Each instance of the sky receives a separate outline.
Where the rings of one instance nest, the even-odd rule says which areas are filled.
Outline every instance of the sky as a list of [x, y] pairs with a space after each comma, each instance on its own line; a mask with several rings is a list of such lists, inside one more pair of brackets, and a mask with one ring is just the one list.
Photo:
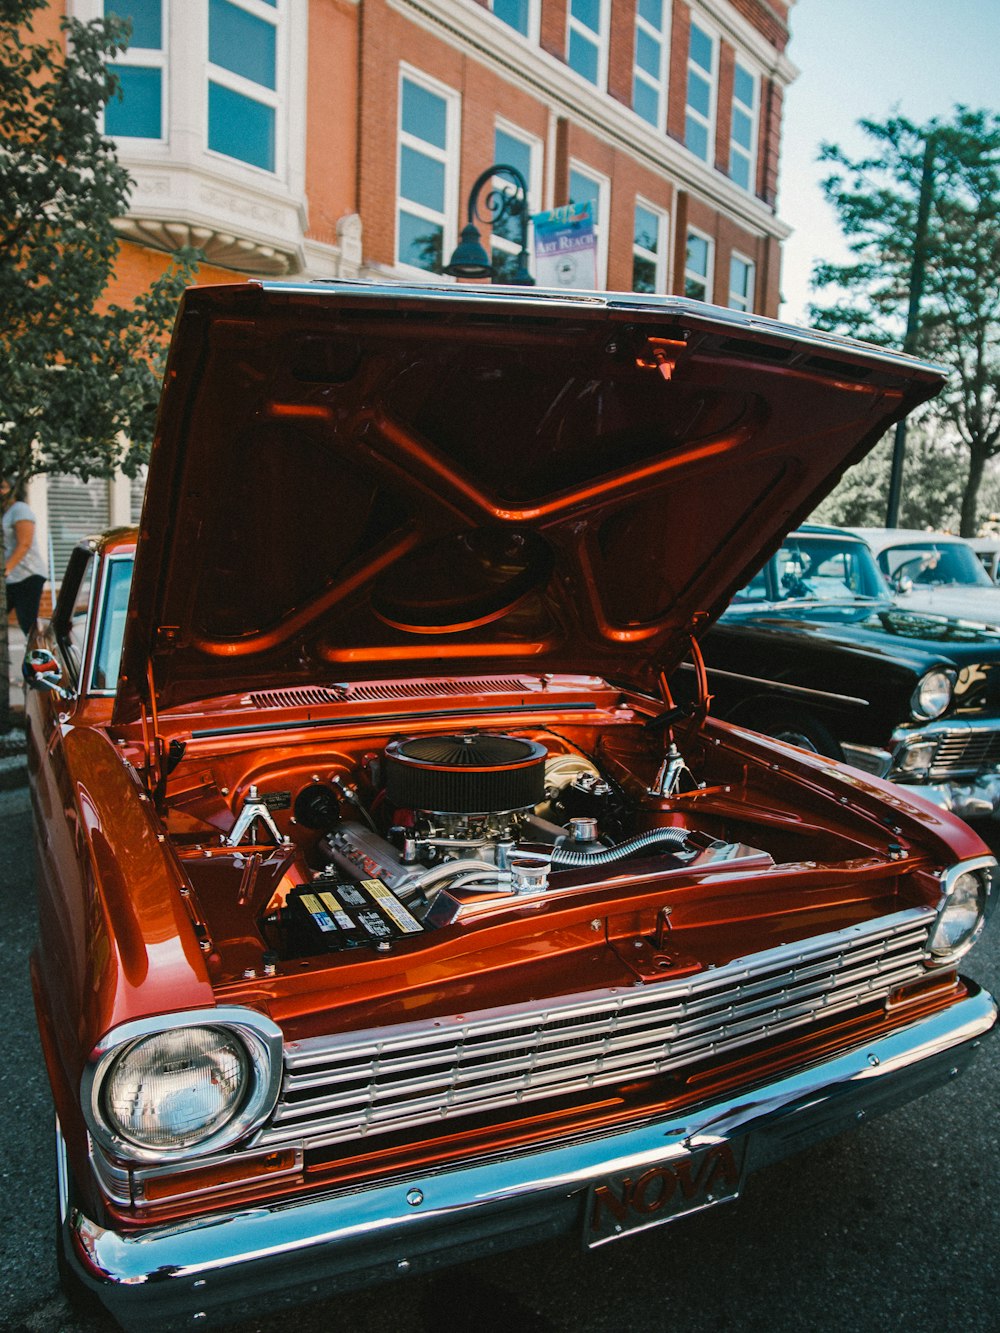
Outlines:
[[868, 142], [855, 126], [861, 116], [880, 121], [896, 111], [921, 124], [935, 116], [947, 117], [956, 103], [1000, 111], [1000, 0], [797, 0], [791, 11], [789, 57], [801, 72], [786, 93], [778, 215], [796, 230], [784, 247], [781, 317], [794, 323], [807, 323], [810, 272], [816, 258], [840, 259], [847, 256], [833, 212], [823, 198], [819, 183], [825, 171], [816, 161], [820, 142], [830, 140], [857, 157], [868, 151]]

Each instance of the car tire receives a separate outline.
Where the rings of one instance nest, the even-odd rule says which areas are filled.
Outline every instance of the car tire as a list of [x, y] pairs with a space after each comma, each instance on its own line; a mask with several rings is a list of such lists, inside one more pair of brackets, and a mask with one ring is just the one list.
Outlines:
[[790, 711], [775, 713], [744, 723], [764, 734], [811, 752], [843, 762], [843, 753], [839, 744], [827, 727], [813, 716], [803, 712]]

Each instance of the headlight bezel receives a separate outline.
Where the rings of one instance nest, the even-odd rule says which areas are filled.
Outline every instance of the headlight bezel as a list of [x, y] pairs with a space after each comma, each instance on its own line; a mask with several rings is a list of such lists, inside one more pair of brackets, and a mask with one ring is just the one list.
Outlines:
[[[913, 720], [919, 722], [935, 721], [944, 715], [952, 705], [957, 677], [955, 671], [942, 667], [934, 667], [923, 674], [917, 682], [912, 692], [910, 700], [910, 713]], [[923, 692], [936, 688], [944, 696], [940, 706], [922, 704], [921, 699]], [[939, 682], [935, 687], [933, 683], [937, 677]]]
[[[159, 1164], [191, 1161], [224, 1150], [253, 1131], [272, 1112], [280, 1090], [283, 1068], [283, 1038], [281, 1029], [266, 1016], [241, 1007], [231, 1006], [159, 1015], [122, 1024], [110, 1031], [95, 1047], [84, 1070], [81, 1083], [81, 1101], [84, 1118], [95, 1142], [111, 1156], [137, 1162]], [[187, 1028], [217, 1029], [240, 1042], [245, 1054], [248, 1073], [247, 1085], [227, 1119], [200, 1139], [180, 1146], [143, 1146], [117, 1130], [106, 1110], [104, 1091], [109, 1077], [124, 1056], [148, 1039]]]
[[[996, 874], [998, 861], [992, 856], [984, 856], [959, 862], [949, 868], [940, 876], [941, 894], [935, 918], [928, 933], [925, 955], [927, 967], [940, 968], [952, 967], [971, 950], [980, 937], [996, 906], [997, 896]], [[981, 903], [975, 924], [955, 947], [935, 950], [934, 940], [954, 899], [955, 891], [961, 879], [967, 875], [973, 875], [980, 884]]]

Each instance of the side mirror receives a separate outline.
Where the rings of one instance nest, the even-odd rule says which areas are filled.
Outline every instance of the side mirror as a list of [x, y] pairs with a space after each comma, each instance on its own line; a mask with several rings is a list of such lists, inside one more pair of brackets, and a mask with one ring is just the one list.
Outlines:
[[904, 595], [912, 591], [913, 587], [913, 582], [907, 575], [899, 575], [893, 582], [894, 591], [900, 594]]
[[31, 688], [51, 690], [64, 700], [70, 700], [75, 697], [72, 692], [64, 688], [61, 683], [61, 669], [55, 656], [49, 649], [32, 649], [25, 655], [22, 671], [26, 684]]

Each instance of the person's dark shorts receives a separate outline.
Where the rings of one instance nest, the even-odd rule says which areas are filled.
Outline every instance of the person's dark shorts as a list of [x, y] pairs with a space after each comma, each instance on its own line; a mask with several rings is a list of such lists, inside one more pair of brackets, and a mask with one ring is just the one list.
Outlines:
[[27, 635], [33, 628], [37, 619], [45, 580], [44, 576], [36, 575], [6, 585], [8, 607], [15, 611], [20, 629]]

